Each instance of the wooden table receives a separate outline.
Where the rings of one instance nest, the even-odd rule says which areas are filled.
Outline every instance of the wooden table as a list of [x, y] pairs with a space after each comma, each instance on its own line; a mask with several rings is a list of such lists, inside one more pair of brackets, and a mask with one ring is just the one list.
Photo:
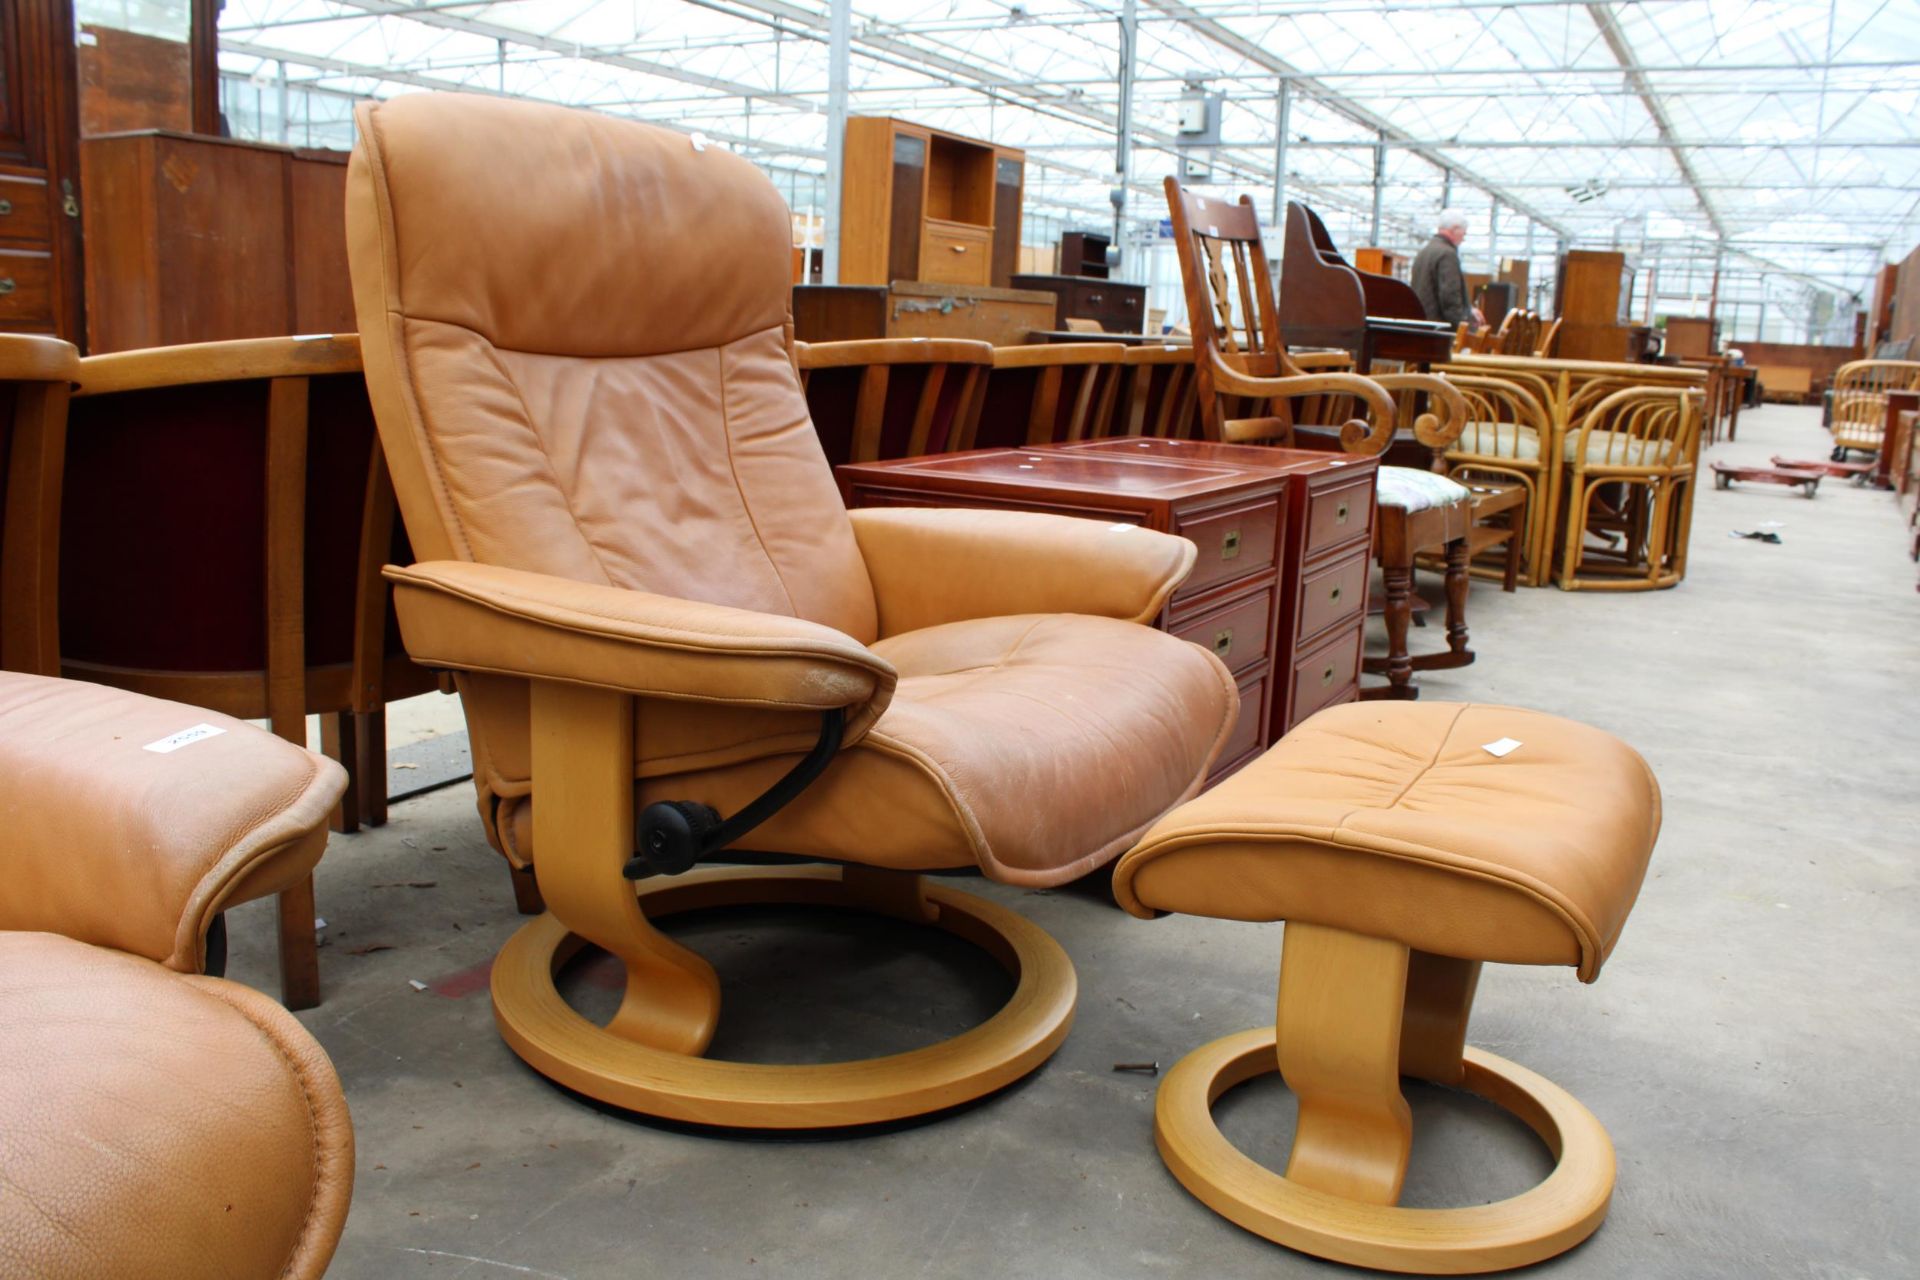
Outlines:
[[1024, 449], [994, 449], [838, 467], [837, 474], [848, 506], [967, 506], [1044, 511], [1111, 522], [1124, 521], [1191, 538], [1200, 558], [1157, 622], [1162, 629], [1213, 649], [1232, 670], [1242, 696], [1241, 718], [1209, 781], [1216, 781], [1258, 756], [1288, 728], [1316, 710], [1357, 697], [1374, 508], [1374, 458], [1177, 440], [1120, 438]]

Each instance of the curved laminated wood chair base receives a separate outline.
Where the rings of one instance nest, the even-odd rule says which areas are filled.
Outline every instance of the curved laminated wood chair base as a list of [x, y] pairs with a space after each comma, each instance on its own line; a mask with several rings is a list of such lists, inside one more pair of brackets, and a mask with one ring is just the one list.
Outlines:
[[[1069, 957], [1046, 932], [1017, 914], [973, 895], [929, 883], [922, 890], [935, 926], [984, 950], [1012, 974], [1018, 985], [1004, 1007], [989, 1020], [950, 1040], [888, 1057], [815, 1065], [770, 1065], [721, 1061], [649, 1047], [590, 1021], [567, 1004], [554, 985], [554, 975], [584, 944], [549, 912], [526, 924], [508, 941], [493, 965], [491, 984], [496, 1021], [502, 1036], [523, 1060], [556, 1083], [607, 1103], [657, 1118], [722, 1127], [805, 1130], [881, 1123], [934, 1113], [993, 1093], [1038, 1068], [1063, 1042], [1073, 1019], [1078, 985]], [[641, 884], [639, 900], [648, 917], [721, 907], [776, 904], [829, 906], [910, 916], [916, 899], [878, 901], [849, 890], [834, 867], [705, 871]]]
[[1591, 1236], [1607, 1214], [1615, 1175], [1614, 1151], [1605, 1130], [1586, 1107], [1554, 1083], [1498, 1056], [1467, 1046], [1462, 1086], [1525, 1121], [1557, 1157], [1549, 1178], [1518, 1196], [1491, 1204], [1460, 1208], [1424, 1209], [1367, 1203], [1313, 1189], [1271, 1171], [1235, 1149], [1212, 1120], [1211, 1107], [1226, 1091], [1278, 1068], [1275, 1027], [1233, 1034], [1202, 1047], [1178, 1062], [1158, 1089], [1155, 1123], [1156, 1143], [1167, 1167], [1189, 1192], [1222, 1216], [1251, 1232], [1301, 1252], [1352, 1265], [1410, 1273], [1469, 1274], [1525, 1266], [1559, 1254]]

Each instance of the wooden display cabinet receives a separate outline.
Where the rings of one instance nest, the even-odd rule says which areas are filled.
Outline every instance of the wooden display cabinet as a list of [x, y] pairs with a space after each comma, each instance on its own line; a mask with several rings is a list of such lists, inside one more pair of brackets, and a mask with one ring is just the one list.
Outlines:
[[1637, 361], [1648, 349], [1650, 330], [1629, 322], [1634, 270], [1625, 254], [1615, 251], [1571, 250], [1559, 262], [1556, 283], [1556, 313], [1563, 323], [1557, 337], [1557, 354], [1560, 358], [1617, 361]]
[[17, 0], [0, 6], [0, 331], [51, 334], [77, 342], [82, 338], [82, 296], [80, 274], [78, 125], [73, 17], [69, 0]]
[[971, 286], [1006, 286], [1017, 265], [1025, 156], [1020, 151], [883, 117], [856, 117], [847, 121], [840, 228], [840, 284], [884, 285], [899, 280]]
[[1108, 256], [1111, 240], [1109, 236], [1097, 233], [1076, 231], [1062, 233], [1059, 251], [1059, 275], [1106, 279], [1111, 275]]

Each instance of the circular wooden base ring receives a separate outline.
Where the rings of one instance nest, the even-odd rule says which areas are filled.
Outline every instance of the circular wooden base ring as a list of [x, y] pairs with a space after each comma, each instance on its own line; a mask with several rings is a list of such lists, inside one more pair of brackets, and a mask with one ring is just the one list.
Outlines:
[[[554, 986], [554, 974], [582, 945], [550, 912], [524, 925], [504, 946], [491, 969], [492, 1002], [500, 1034], [524, 1061], [555, 1082], [603, 1102], [651, 1116], [704, 1125], [767, 1129], [816, 1129], [879, 1123], [933, 1113], [992, 1093], [1036, 1069], [1055, 1051], [1070, 1029], [1077, 996], [1076, 976], [1064, 950], [1040, 927], [985, 899], [929, 883], [924, 896], [938, 911], [932, 925], [986, 950], [1016, 978], [1016, 990], [996, 1015], [954, 1039], [887, 1057], [818, 1065], [768, 1065], [714, 1060], [660, 1050], [616, 1036], [569, 1006]], [[777, 904], [859, 907], [845, 898], [835, 868], [812, 867], [790, 870], [721, 870], [649, 883], [639, 895], [649, 917], [714, 907]]]
[[1338, 1262], [1390, 1271], [1443, 1274], [1480, 1273], [1528, 1265], [1559, 1254], [1584, 1240], [1598, 1227], [1608, 1210], [1616, 1169], [1611, 1141], [1590, 1111], [1553, 1082], [1497, 1056], [1468, 1046], [1462, 1087], [1510, 1111], [1529, 1125], [1557, 1157], [1549, 1178], [1520, 1195], [1489, 1205], [1443, 1209], [1420, 1209], [1362, 1203], [1302, 1186], [1256, 1163], [1230, 1144], [1211, 1118], [1212, 1104], [1229, 1089], [1278, 1068], [1273, 1027], [1230, 1035], [1191, 1053], [1174, 1066], [1157, 1091], [1155, 1139], [1165, 1164], [1183, 1186], [1210, 1208], [1249, 1231], [1299, 1251]]

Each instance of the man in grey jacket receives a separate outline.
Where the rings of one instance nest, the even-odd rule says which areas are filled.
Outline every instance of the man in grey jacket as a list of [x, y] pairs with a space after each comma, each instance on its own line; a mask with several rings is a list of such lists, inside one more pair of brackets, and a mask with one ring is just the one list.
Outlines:
[[1411, 267], [1411, 284], [1429, 320], [1442, 320], [1453, 326], [1469, 319], [1477, 326], [1485, 324], [1481, 310], [1472, 306], [1464, 281], [1457, 248], [1466, 236], [1467, 219], [1459, 210], [1450, 208], [1440, 212], [1434, 237], [1417, 254]]

